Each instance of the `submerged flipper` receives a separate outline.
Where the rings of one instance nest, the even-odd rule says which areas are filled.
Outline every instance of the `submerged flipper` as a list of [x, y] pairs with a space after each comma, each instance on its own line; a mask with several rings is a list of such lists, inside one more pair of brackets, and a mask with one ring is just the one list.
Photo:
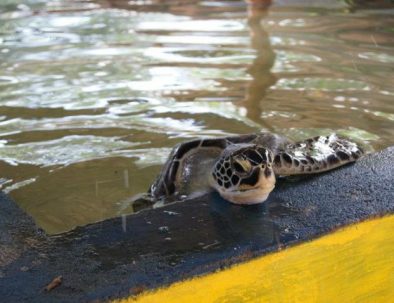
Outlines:
[[207, 180], [208, 172], [207, 174], [202, 163], [208, 166], [205, 162], [213, 161], [217, 158], [228, 143], [225, 138], [219, 138], [215, 139], [200, 139], [184, 142], [179, 144], [174, 147], [155, 182], [150, 186], [149, 194], [155, 199], [164, 197], [168, 197], [176, 193], [180, 194], [180, 189], [187, 192], [189, 189], [184, 187], [191, 186], [192, 188], [197, 181], [195, 179]]
[[299, 174], [318, 173], [323, 172], [355, 161], [364, 154], [360, 146], [355, 143], [343, 138], [338, 137], [335, 133], [328, 136], [319, 136], [292, 144], [287, 145], [285, 149], [278, 152], [274, 159], [274, 171], [276, 175], [286, 176]]

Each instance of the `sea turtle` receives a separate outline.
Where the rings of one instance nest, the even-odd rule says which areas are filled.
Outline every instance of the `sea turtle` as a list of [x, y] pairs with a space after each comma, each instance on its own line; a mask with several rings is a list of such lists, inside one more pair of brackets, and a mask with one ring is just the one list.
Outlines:
[[167, 199], [176, 200], [183, 196], [188, 196], [214, 189], [225, 199], [235, 204], [254, 204], [264, 202], [275, 186], [276, 176], [288, 176], [292, 175], [320, 173], [357, 160], [363, 153], [362, 148], [355, 143], [334, 134], [326, 136], [319, 136], [294, 143], [282, 136], [266, 132], [261, 133], [217, 138], [198, 139], [178, 144], [174, 148], [156, 180], [150, 187], [149, 194], [154, 200]]

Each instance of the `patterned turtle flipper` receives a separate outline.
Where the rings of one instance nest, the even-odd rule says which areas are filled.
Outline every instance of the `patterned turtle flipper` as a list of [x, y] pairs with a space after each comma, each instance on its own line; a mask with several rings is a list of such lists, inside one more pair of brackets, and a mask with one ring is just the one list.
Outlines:
[[319, 136], [295, 143], [287, 145], [284, 150], [278, 151], [275, 156], [273, 166], [275, 174], [281, 176], [285, 176], [301, 174], [320, 173], [355, 161], [363, 155], [363, 149], [355, 143], [343, 138], [338, 137], [335, 133], [328, 136]]
[[[148, 193], [154, 198], [157, 199], [163, 197], [168, 197], [177, 193], [184, 184], [182, 184], [182, 179], [186, 179], [181, 175], [188, 172], [184, 170], [186, 161], [193, 162], [193, 156], [197, 153], [204, 153], [204, 150], [211, 150], [213, 155], [206, 155], [206, 159], [212, 157], [212, 160], [216, 158], [228, 144], [227, 138], [217, 138], [213, 139], [198, 139], [185, 142], [179, 144], [174, 147], [155, 182], [151, 186]], [[187, 180], [191, 183], [192, 183], [192, 180]], [[198, 177], [197, 172], [195, 177]]]

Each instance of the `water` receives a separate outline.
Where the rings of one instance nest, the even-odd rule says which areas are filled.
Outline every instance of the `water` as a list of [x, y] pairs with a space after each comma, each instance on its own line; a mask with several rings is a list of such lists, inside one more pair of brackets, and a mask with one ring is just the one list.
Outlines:
[[5, 0], [0, 5], [0, 186], [49, 233], [56, 233], [131, 211], [123, 206], [129, 197], [147, 190], [173, 145], [186, 139], [244, 133], [266, 130], [286, 135], [294, 139], [335, 131], [361, 141], [376, 151], [394, 143], [393, 69], [394, 57], [394, 8], [388, 1], [375, 1], [368, 6], [359, 1], [274, 1], [272, 5], [266, 1], [254, 6], [242, 1], [128, 1], [112, 0], [82, 1]]

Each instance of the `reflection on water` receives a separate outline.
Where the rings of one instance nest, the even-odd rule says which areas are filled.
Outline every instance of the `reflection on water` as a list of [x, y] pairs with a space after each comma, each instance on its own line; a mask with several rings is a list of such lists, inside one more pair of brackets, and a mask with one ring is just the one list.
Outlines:
[[216, 136], [268, 130], [287, 135], [294, 139], [336, 131], [365, 142], [377, 150], [393, 144], [394, 128], [392, 65], [394, 61], [393, 6], [384, 1], [374, 1], [374, 5], [357, 1], [227, 1], [135, 1], [113, 0], [79, 1], [7, 0], [0, 5], [0, 185], [49, 232], [54, 233], [117, 215], [123, 210], [122, 201], [147, 189], [173, 145], [183, 140], [203, 136]]

